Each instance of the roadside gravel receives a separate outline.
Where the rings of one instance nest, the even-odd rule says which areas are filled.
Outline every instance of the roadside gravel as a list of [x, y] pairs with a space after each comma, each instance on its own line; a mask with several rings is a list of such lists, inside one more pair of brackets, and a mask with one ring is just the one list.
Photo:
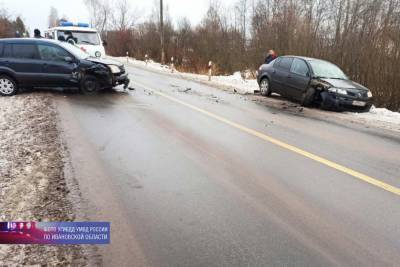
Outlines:
[[[11, 97], [0, 97], [0, 221], [71, 221], [75, 219], [74, 208], [68, 197], [71, 193], [64, 172], [65, 150], [62, 144], [57, 126], [57, 114], [54, 107], [51, 95], [44, 93], [37, 93], [33, 94], [24, 94]], [[82, 247], [78, 246], [50, 246], [28, 245], [0, 245], [0, 265], [58, 265], [62, 266], [69, 265], [86, 265], [87, 258]]]

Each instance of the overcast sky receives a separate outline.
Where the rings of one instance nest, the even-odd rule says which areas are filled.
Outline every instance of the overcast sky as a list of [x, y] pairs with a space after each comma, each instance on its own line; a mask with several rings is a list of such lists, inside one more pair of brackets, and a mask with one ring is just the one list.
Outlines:
[[[54, 6], [59, 11], [59, 16], [66, 15], [71, 21], [89, 22], [88, 13], [86, 8], [82, 0], [0, 0], [0, 5], [5, 8], [14, 16], [20, 15], [24, 20], [31, 32], [36, 28], [43, 30], [47, 28], [49, 11], [51, 6]], [[180, 18], [186, 16], [195, 24], [199, 22], [207, 10], [208, 6], [210, 0], [164, 0], [169, 7], [170, 13], [174, 21], [176, 21]], [[154, 0], [128, 0], [131, 4], [131, 6], [140, 12], [142, 18], [146, 18], [150, 13], [154, 4]], [[235, 0], [222, 0], [221, 2], [228, 5]]]

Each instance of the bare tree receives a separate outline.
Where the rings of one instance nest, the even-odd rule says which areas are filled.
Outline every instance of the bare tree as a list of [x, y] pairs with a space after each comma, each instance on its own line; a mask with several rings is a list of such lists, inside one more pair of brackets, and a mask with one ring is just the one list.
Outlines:
[[135, 22], [139, 17], [137, 13], [138, 13], [136, 9], [133, 9], [127, 0], [119, 0], [113, 3], [114, 6], [111, 10], [112, 25], [111, 27], [112, 29], [122, 31], [128, 30], [134, 26]]
[[88, 9], [90, 16], [90, 24], [94, 27], [99, 31], [102, 36], [107, 29], [107, 25], [109, 22], [111, 16], [111, 12], [109, 2], [108, 0], [84, 0], [85, 5]]

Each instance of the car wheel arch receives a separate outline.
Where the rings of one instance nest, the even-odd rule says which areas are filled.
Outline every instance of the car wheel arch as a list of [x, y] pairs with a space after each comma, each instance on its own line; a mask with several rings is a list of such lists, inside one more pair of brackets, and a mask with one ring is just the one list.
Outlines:
[[271, 81], [270, 77], [266, 74], [263, 74], [260, 79], [261, 82], [263, 79], [268, 79], [269, 82], [271, 82]]
[[14, 82], [18, 85], [19, 85], [19, 82], [17, 78], [17, 75], [12, 72], [8, 71], [0, 70], [0, 76], [7, 76], [12, 79], [13, 79]]

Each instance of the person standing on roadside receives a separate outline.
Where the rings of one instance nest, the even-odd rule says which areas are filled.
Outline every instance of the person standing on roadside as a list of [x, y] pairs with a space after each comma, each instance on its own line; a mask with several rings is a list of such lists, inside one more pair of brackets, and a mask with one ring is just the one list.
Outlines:
[[39, 29], [35, 29], [34, 32], [34, 38], [43, 38], [41, 35], [41, 33]]
[[266, 58], [265, 59], [265, 64], [268, 64], [277, 58], [277, 55], [275, 51], [271, 49], [270, 51], [269, 49], [269, 51]]
[[75, 45], [77, 43], [77, 39], [73, 37], [73, 35], [71, 31], [65, 31], [64, 35], [66, 40], [66, 42], [71, 43], [69, 44]]

